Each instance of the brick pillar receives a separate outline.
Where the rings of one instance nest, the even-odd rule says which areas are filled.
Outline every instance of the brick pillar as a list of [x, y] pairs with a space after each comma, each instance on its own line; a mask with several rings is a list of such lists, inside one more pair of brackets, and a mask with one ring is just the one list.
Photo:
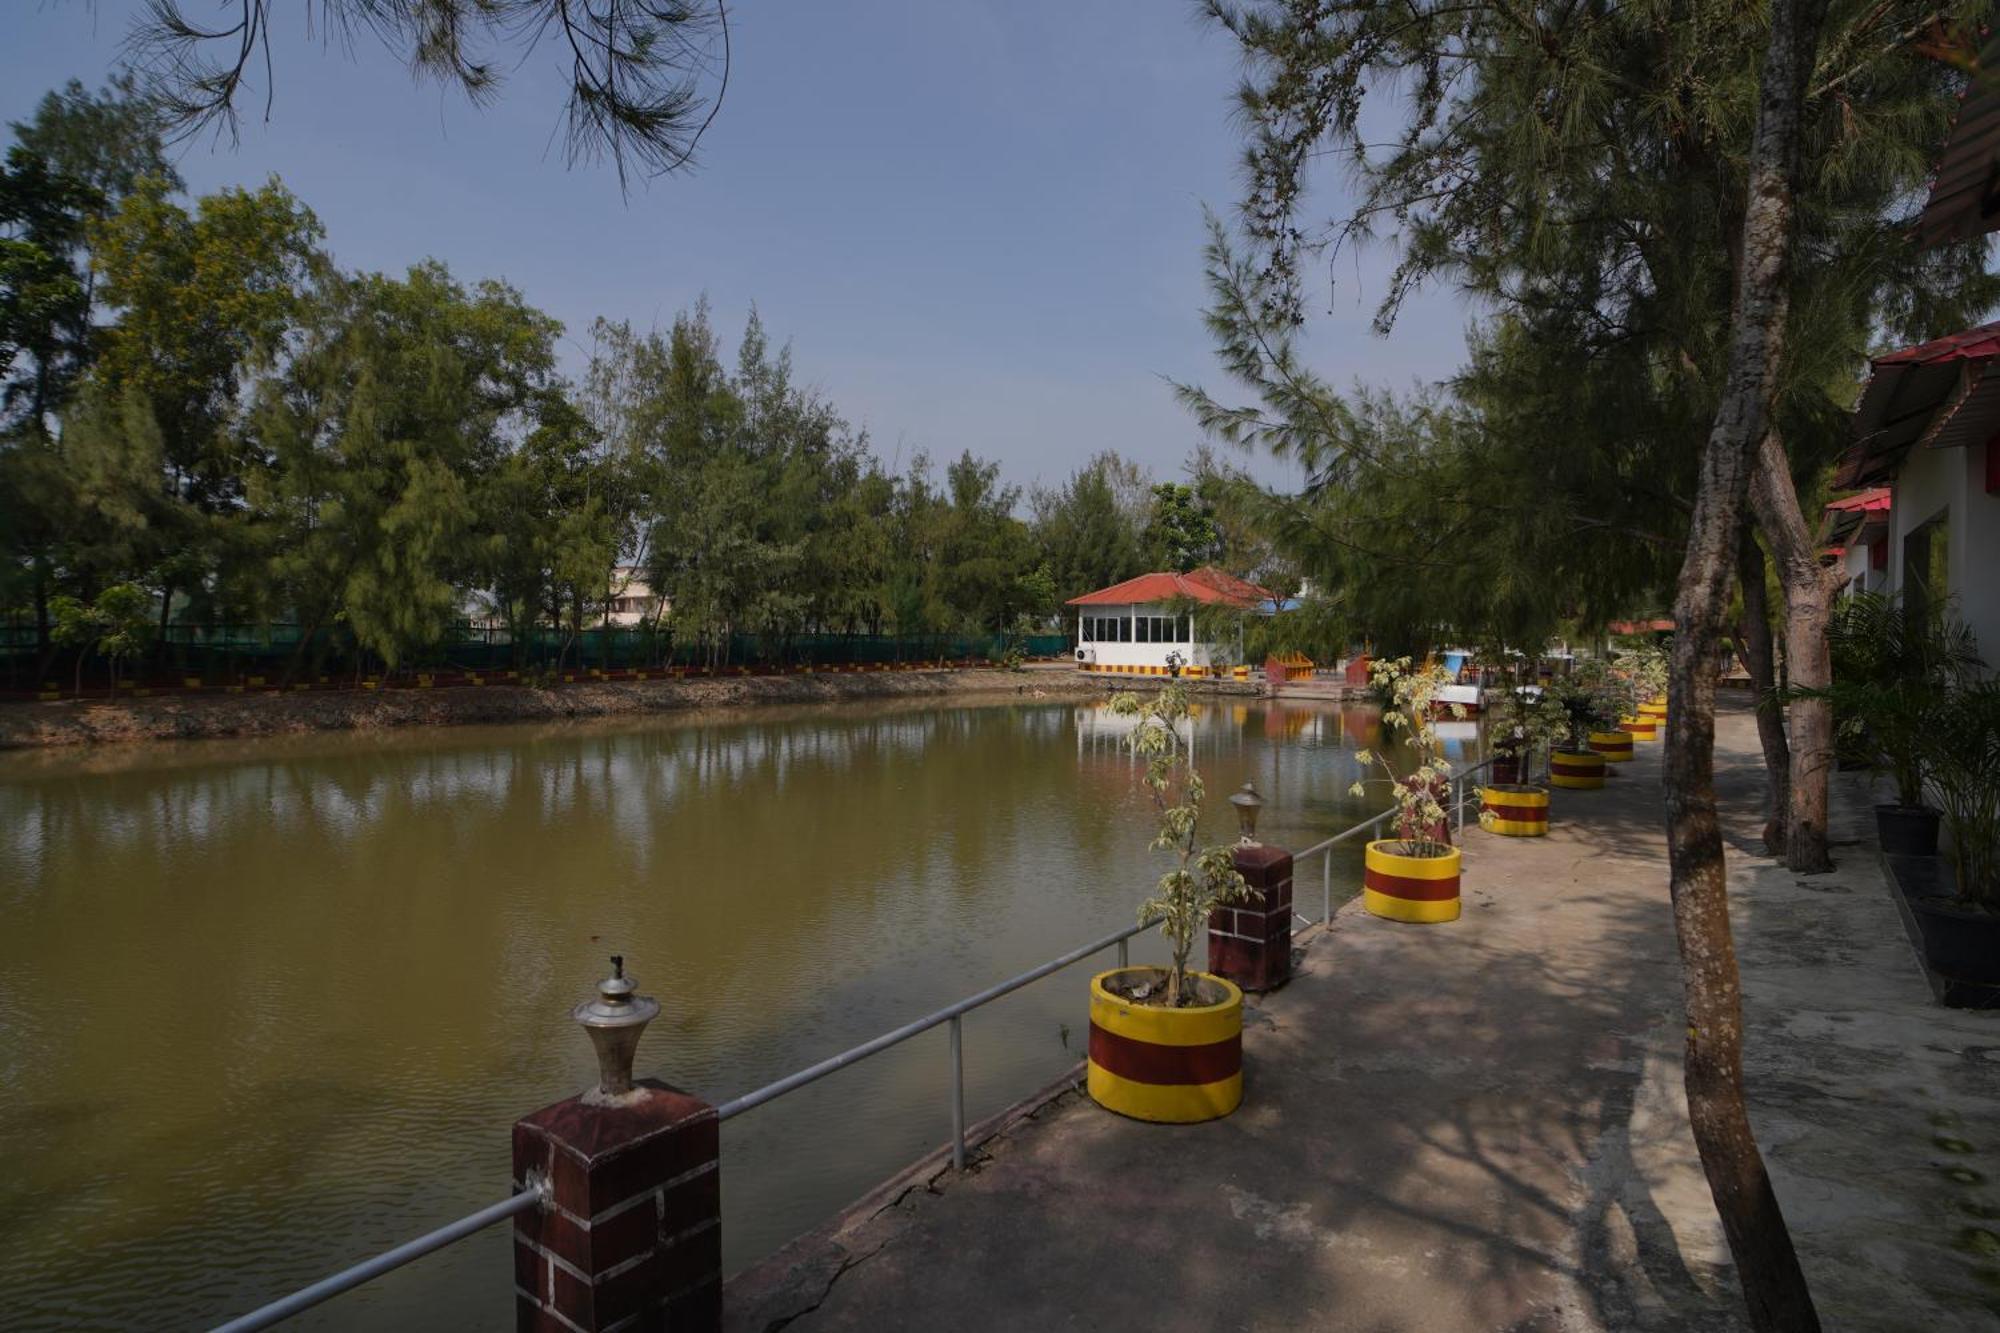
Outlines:
[[1213, 909], [1207, 926], [1208, 971], [1233, 981], [1247, 991], [1260, 992], [1275, 989], [1290, 978], [1293, 911], [1293, 858], [1288, 851], [1259, 844], [1239, 846], [1234, 851], [1234, 866], [1248, 884], [1251, 896], [1235, 905]]
[[620, 1329], [712, 1332], [720, 1327], [721, 1273], [717, 1120], [712, 1106], [655, 1080], [641, 1079], [630, 1093], [610, 1100], [595, 1092], [560, 1101], [516, 1122], [513, 1131], [513, 1179], [518, 1191], [532, 1176], [552, 1182], [551, 1206], [515, 1218], [514, 1251], [517, 1327], [523, 1333], [607, 1333]]

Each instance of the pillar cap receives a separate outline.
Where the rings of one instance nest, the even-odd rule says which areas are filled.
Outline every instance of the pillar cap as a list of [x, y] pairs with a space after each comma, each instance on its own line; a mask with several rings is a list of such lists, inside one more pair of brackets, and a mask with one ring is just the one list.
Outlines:
[[632, 1076], [633, 1059], [643, 1028], [660, 1013], [660, 1003], [652, 997], [635, 995], [636, 983], [624, 975], [623, 955], [612, 955], [613, 973], [599, 983], [597, 998], [577, 1004], [571, 1011], [572, 1019], [584, 1028], [595, 1050], [600, 1068], [599, 1086], [588, 1096], [613, 1101], [631, 1097], [635, 1092]]

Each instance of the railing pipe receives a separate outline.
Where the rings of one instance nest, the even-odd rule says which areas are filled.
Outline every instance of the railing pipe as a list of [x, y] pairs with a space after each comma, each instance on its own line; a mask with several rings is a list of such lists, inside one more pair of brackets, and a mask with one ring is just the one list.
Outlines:
[[537, 1185], [329, 1277], [217, 1327], [213, 1333], [245, 1333], [268, 1328], [307, 1309], [494, 1224], [542, 1205], [546, 1197], [544, 1188]]
[[1077, 948], [1025, 972], [793, 1074], [716, 1107], [718, 1121], [729, 1119], [806, 1085], [999, 998], [1115, 944], [1125, 941], [1158, 923], [1151, 918]]

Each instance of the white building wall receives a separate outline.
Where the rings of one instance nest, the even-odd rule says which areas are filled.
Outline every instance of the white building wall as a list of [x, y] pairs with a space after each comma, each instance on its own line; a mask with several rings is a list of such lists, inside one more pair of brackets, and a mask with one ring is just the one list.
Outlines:
[[1135, 616], [1158, 617], [1169, 615], [1167, 608], [1158, 604], [1091, 606], [1076, 608], [1078, 636], [1076, 659], [1081, 668], [1113, 671], [1130, 670], [1156, 674], [1164, 673], [1169, 654], [1179, 654], [1183, 668], [1198, 667], [1205, 671], [1235, 663], [1234, 646], [1192, 641], [1191, 618], [1184, 614], [1176, 619], [1176, 640], [1172, 642], [1139, 642], [1135, 639], [1101, 640], [1088, 635], [1088, 621], [1113, 617], [1130, 623]]
[[[1878, 569], [1873, 565], [1869, 548], [1865, 543], [1848, 547], [1842, 561], [1843, 574], [1848, 580], [1843, 593], [1870, 592], [1881, 593], [1890, 587], [1891, 570], [1888, 566]], [[1885, 546], [1893, 546], [1893, 537], [1883, 537]]]
[[1947, 521], [1946, 578], [1958, 614], [1972, 630], [1988, 663], [2000, 667], [2000, 496], [1985, 493], [1986, 453], [1992, 444], [1957, 448], [1912, 447], [1894, 481], [1890, 528], [1888, 589], [1899, 590], [1904, 586], [1904, 538], [1941, 515]]

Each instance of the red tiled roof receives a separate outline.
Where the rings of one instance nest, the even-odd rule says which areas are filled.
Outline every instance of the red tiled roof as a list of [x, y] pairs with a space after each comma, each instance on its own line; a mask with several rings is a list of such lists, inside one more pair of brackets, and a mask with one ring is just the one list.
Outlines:
[[1870, 359], [1874, 367], [1907, 364], [1928, 364], [1946, 361], [1990, 357], [2000, 353], [2000, 322], [1992, 322]]
[[1614, 634], [1631, 635], [1644, 632], [1671, 631], [1676, 627], [1675, 621], [1669, 618], [1656, 618], [1643, 621], [1610, 621], [1609, 628]]
[[1978, 53], [1974, 79], [1966, 93], [1942, 153], [1917, 230], [1918, 245], [1926, 247], [1980, 235], [2000, 225], [2000, 174], [2000, 93], [1987, 76], [2000, 64], [2000, 34], [1993, 34]]
[[1825, 510], [1843, 512], [1888, 510], [1891, 506], [1893, 492], [1889, 487], [1878, 487], [1827, 502]]
[[1205, 566], [1185, 574], [1166, 572], [1148, 573], [1070, 600], [1067, 604], [1073, 606], [1159, 603], [1182, 599], [1204, 603], [1248, 607], [1273, 599], [1270, 592], [1211, 566]]
[[1981, 442], [2000, 427], [2000, 373], [1993, 373], [1993, 363], [2000, 358], [2000, 323], [1996, 321], [1871, 359], [1871, 375], [1851, 422], [1853, 442], [1843, 456], [1833, 484], [1843, 490], [1892, 476], [1912, 446], [1947, 447]]

